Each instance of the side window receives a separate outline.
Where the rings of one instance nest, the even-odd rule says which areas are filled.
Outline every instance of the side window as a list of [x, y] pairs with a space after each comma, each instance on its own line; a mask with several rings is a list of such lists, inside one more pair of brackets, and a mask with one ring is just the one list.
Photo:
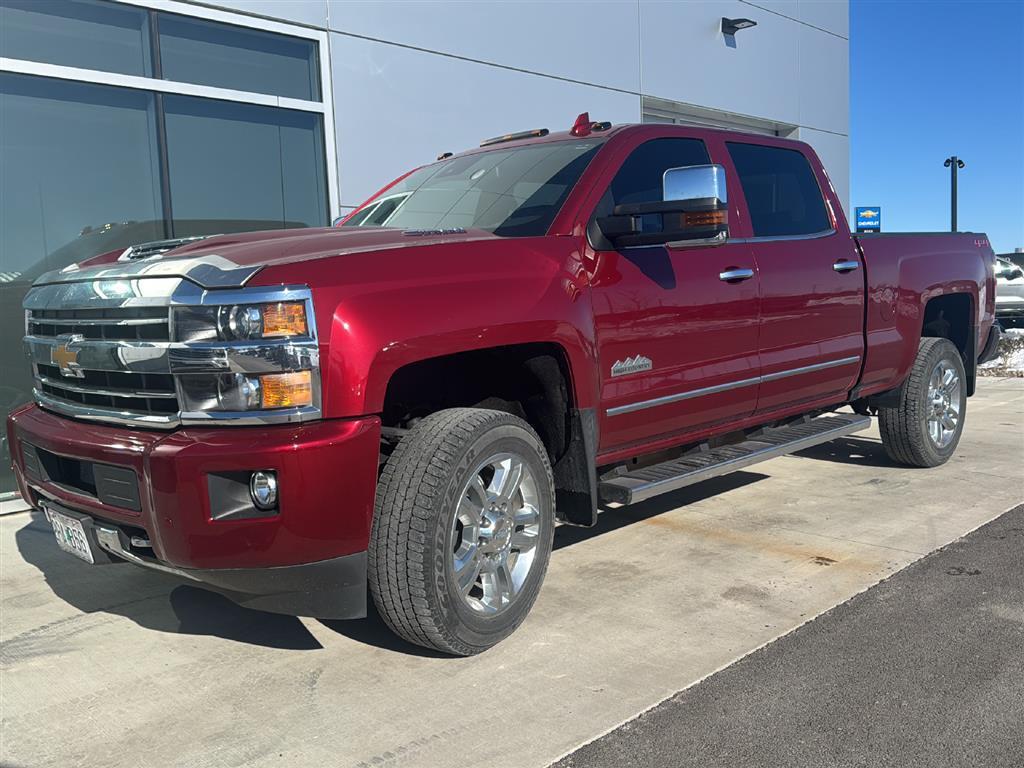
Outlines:
[[[661, 202], [663, 193], [663, 173], [670, 168], [710, 164], [710, 159], [703, 140], [684, 138], [659, 138], [647, 141], [633, 150], [623, 163], [596, 207], [587, 233], [592, 245], [601, 250], [613, 249], [612, 243], [605, 239], [596, 223], [598, 217], [610, 215], [615, 205], [655, 202]], [[643, 231], [660, 231], [662, 224], [661, 214], [643, 216]]]
[[749, 211], [755, 237], [804, 235], [825, 231], [831, 227], [819, 186], [806, 157], [800, 151], [761, 145], [729, 142], [727, 146], [737, 171]]
[[698, 139], [678, 138], [661, 138], [648, 141], [639, 146], [627, 157], [610, 185], [611, 205], [662, 201], [662, 176], [668, 168], [710, 164], [710, 160], [704, 142]]

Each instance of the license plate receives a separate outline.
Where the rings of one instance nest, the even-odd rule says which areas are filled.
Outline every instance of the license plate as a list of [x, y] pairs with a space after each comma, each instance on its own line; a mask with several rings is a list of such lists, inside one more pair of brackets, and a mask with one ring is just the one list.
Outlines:
[[64, 551], [74, 555], [89, 563], [94, 564], [95, 560], [82, 522], [76, 519], [49, 509], [48, 514], [58, 546]]

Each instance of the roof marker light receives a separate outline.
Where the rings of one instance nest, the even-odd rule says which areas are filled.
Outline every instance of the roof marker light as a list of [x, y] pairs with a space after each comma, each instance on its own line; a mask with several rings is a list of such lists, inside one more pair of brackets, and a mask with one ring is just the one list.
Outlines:
[[577, 117], [573, 126], [570, 132], [572, 136], [581, 137], [588, 136], [592, 130], [592, 124], [589, 116], [589, 112], [584, 112]]
[[538, 138], [548, 135], [549, 131], [545, 128], [529, 130], [516, 133], [512, 133], [484, 140], [479, 146], [484, 147], [495, 144], [531, 138]]

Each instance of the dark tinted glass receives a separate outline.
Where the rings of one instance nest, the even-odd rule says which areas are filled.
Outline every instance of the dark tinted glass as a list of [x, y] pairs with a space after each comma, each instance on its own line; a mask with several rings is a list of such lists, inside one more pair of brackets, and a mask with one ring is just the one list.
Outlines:
[[[21, 302], [32, 281], [41, 274], [105, 252], [164, 237], [159, 179], [153, 96], [148, 92], [10, 74], [0, 74], [0, 420], [16, 405], [31, 398], [31, 378], [20, 340], [25, 328]], [[14, 489], [5, 442], [0, 457], [0, 494]]]
[[728, 148], [739, 177], [751, 218], [754, 236], [784, 236], [810, 234], [827, 230], [831, 227], [820, 189], [806, 157], [799, 151], [753, 144], [727, 143]]
[[481, 152], [450, 159], [421, 168], [387, 191], [377, 209], [364, 217], [354, 217], [346, 226], [381, 224], [391, 227], [415, 229], [451, 228], [473, 228], [486, 230], [500, 236], [519, 237], [544, 235], [585, 168], [604, 140], [581, 140], [552, 142]]
[[327, 225], [327, 200], [322, 119], [319, 114], [189, 97], [164, 96], [174, 236], [209, 234], [208, 227], [217, 232]]
[[152, 76], [148, 29], [148, 15], [145, 9], [98, 0], [0, 0], [0, 56], [60, 65], [142, 76]]
[[704, 142], [697, 139], [675, 138], [662, 138], [651, 140], [640, 145], [627, 157], [611, 183], [610, 189], [613, 205], [662, 201], [663, 192], [662, 182], [664, 172], [671, 168], [710, 164], [710, 160]]
[[315, 41], [170, 14], [158, 14], [160, 57], [164, 79], [309, 100], [320, 100], [318, 66]]

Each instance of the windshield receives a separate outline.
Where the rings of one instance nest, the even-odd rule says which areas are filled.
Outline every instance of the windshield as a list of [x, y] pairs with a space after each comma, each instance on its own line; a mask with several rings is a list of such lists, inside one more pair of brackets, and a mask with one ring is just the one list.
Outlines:
[[519, 237], [544, 235], [565, 200], [603, 141], [599, 139], [551, 142], [504, 149], [497, 149], [449, 159], [417, 170], [367, 205], [346, 222], [343, 226], [382, 226], [412, 229], [476, 228], [486, 230], [500, 236]]

